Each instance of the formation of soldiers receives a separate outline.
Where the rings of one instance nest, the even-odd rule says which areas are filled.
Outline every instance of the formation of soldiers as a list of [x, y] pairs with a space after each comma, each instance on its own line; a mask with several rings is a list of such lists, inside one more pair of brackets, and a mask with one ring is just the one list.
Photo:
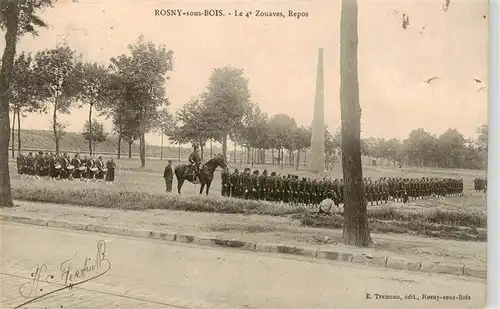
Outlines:
[[[265, 169], [262, 174], [257, 170], [251, 172], [250, 168], [246, 168], [242, 174], [236, 168], [232, 174], [227, 170], [222, 171], [222, 196], [285, 203], [317, 206], [325, 199], [332, 199], [337, 206], [344, 203], [344, 179], [319, 178], [313, 179], [304, 177], [300, 178], [296, 175], [284, 175], [273, 172], [269, 174]], [[384, 177], [374, 181], [369, 177], [364, 179], [365, 196], [370, 205], [386, 203], [390, 200], [399, 201], [406, 203], [410, 200], [422, 199], [430, 197], [436, 197], [455, 196], [463, 194], [463, 179], [427, 177], [418, 178]]]
[[487, 178], [475, 178], [474, 181], [474, 190], [475, 192], [479, 192], [481, 191], [486, 192], [487, 190]]
[[105, 164], [101, 156], [97, 159], [93, 156], [86, 155], [82, 158], [76, 153], [72, 159], [66, 152], [62, 155], [38, 151], [34, 155], [31, 151], [27, 156], [20, 152], [17, 158], [17, 168], [18, 174], [34, 178], [39, 178], [48, 177], [51, 179], [84, 179], [91, 180], [95, 179], [110, 182], [114, 181], [114, 177], [116, 165], [112, 157]]

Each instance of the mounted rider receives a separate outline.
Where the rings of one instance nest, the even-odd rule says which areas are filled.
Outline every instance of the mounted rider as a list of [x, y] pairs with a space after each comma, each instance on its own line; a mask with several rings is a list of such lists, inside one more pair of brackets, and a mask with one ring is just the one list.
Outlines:
[[193, 182], [195, 183], [199, 183], [199, 174], [200, 170], [201, 158], [199, 152], [199, 148], [198, 144], [193, 144], [193, 151], [189, 157], [189, 161], [193, 168], [194, 172]]

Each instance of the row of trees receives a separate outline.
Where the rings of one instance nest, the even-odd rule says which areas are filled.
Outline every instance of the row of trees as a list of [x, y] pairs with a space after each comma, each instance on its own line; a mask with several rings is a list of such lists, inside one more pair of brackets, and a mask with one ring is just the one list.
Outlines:
[[[84, 136], [89, 142], [89, 153], [93, 152], [93, 142], [103, 139], [101, 124], [93, 124], [93, 114], [96, 110], [100, 114], [112, 119], [120, 140], [124, 139], [131, 143], [136, 140], [140, 141], [141, 166], [145, 166], [145, 134], [161, 127], [163, 119], [170, 118], [166, 108], [169, 104], [166, 92], [167, 73], [172, 70], [172, 53], [163, 46], [157, 46], [141, 37], [133, 44], [129, 45], [129, 53], [110, 59], [110, 64], [106, 66], [93, 62], [86, 62], [73, 50], [64, 44], [51, 49], [41, 50], [34, 55], [27, 53], [20, 53], [14, 60], [9, 96], [10, 108], [14, 115], [13, 126], [17, 119], [18, 133], [20, 135], [21, 119], [31, 112], [52, 113], [52, 129], [54, 136], [56, 153], [59, 153], [59, 142], [64, 132], [65, 124], [58, 120], [59, 114], [69, 114], [73, 108], [88, 106], [88, 119], [84, 129]], [[21, 149], [20, 140], [18, 136], [18, 150]], [[93, 130], [98, 130], [94, 135]]]
[[[10, 90], [10, 107], [13, 114], [13, 127], [18, 126], [18, 150], [22, 149], [20, 139], [21, 119], [29, 113], [52, 111], [52, 125], [56, 152], [59, 152], [59, 141], [64, 133], [64, 124], [58, 121], [58, 114], [69, 113], [72, 108], [87, 106], [89, 111], [83, 134], [89, 145], [89, 153], [93, 152], [96, 143], [105, 140], [102, 124], [93, 122], [92, 117], [94, 109], [112, 119], [119, 141], [118, 156], [123, 139], [130, 148], [137, 139], [141, 142], [141, 166], [145, 166], [144, 134], [154, 131], [167, 135], [171, 141], [179, 144], [198, 143], [203, 150], [207, 142], [217, 141], [223, 144], [223, 153], [227, 152], [227, 138], [247, 149], [247, 155], [254, 154], [248, 161], [264, 162], [264, 150], [271, 150], [273, 159], [277, 156], [278, 162], [284, 162], [284, 151], [288, 152], [288, 162], [296, 161], [298, 167], [301, 151], [310, 147], [311, 127], [298, 126], [295, 119], [285, 114], [270, 116], [260, 110], [257, 104], [251, 102], [248, 84], [241, 70], [228, 67], [214, 70], [205, 92], [187, 102], [173, 117], [167, 110], [168, 102], [165, 85], [166, 75], [172, 68], [172, 52], [166, 50], [164, 46], [157, 47], [141, 38], [133, 45], [129, 46], [132, 55], [124, 54], [111, 59], [109, 67], [82, 61], [70, 47], [62, 45], [52, 49], [39, 51], [33, 56], [28, 53], [20, 53], [15, 60]], [[361, 140], [361, 153], [366, 156], [391, 159], [395, 164], [432, 167], [457, 168], [481, 168], [485, 166], [487, 138], [487, 124], [478, 129], [477, 139], [466, 139], [458, 130], [450, 129], [437, 137], [420, 128], [411, 132], [408, 138], [403, 141], [396, 139], [370, 138]], [[341, 153], [341, 129], [333, 133], [325, 127], [325, 146], [327, 162], [337, 161]], [[15, 137], [12, 137], [13, 150]], [[292, 159], [294, 152], [298, 155]]]

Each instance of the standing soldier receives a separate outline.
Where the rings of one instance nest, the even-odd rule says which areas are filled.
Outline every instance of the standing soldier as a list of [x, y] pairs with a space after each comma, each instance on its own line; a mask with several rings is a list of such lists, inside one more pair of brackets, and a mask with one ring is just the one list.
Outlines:
[[98, 171], [96, 175], [96, 179], [101, 180], [105, 179], [104, 178], [105, 172], [105, 166], [103, 161], [102, 156], [99, 156], [97, 162], [96, 160], [96, 165], [98, 169]]
[[304, 177], [302, 177], [302, 178], [298, 185], [298, 192], [299, 192], [298, 196], [298, 200], [300, 204], [306, 205], [306, 195], [305, 197], [307, 186], [307, 179]]
[[25, 156], [20, 152], [19, 151], [16, 161], [18, 174], [21, 175], [25, 174], [25, 173], [26, 167], [25, 169], [26, 160]]
[[268, 171], [266, 170], [264, 170], [262, 174], [260, 176], [258, 180], [259, 186], [259, 200], [269, 200], [268, 191], [269, 191], [268, 176]]
[[290, 175], [287, 176], [283, 175], [282, 182], [282, 199], [283, 203], [289, 203], [290, 201]]
[[251, 177], [252, 190], [251, 199], [258, 200], [259, 198], [259, 171], [255, 169]]
[[201, 158], [198, 151], [198, 146], [199, 145], [195, 144], [193, 146], [193, 151], [189, 157], [189, 159], [188, 159], [190, 163], [194, 168], [193, 184], [194, 183], [196, 184], [199, 183], [199, 167], [201, 162]]
[[167, 193], [171, 193], [172, 192], [173, 174], [172, 165], [172, 161], [170, 160], [168, 160], [167, 164], [164, 170], [163, 179], [164, 177], [166, 187], [166, 191]]
[[242, 181], [243, 191], [243, 197], [246, 199], [250, 199], [252, 194], [252, 179], [250, 173], [250, 168], [245, 168], [244, 172], [242, 176]]
[[277, 201], [277, 181], [276, 172], [271, 172], [271, 174], [267, 181], [269, 185], [268, 186], [268, 191], [267, 193], [269, 197], [269, 201], [273, 202]]
[[106, 179], [107, 184], [111, 184], [114, 180], [115, 178], [115, 174], [116, 164], [113, 157], [111, 157], [106, 163], [107, 172], [105, 181]]
[[233, 171], [235, 172], [231, 174], [230, 180], [231, 184], [230, 189], [230, 196], [233, 197], [240, 197], [241, 179], [238, 168]]
[[281, 174], [277, 174], [276, 176], [275, 183], [275, 202], [282, 202], [283, 194], [283, 179]]
[[223, 169], [221, 173], [221, 195], [224, 196], [230, 196], [230, 174], [228, 170], [227, 169]]
[[47, 156], [48, 166], [48, 171], [50, 179], [53, 180], [57, 177], [57, 171], [55, 167], [56, 167], [56, 160], [55, 156], [51, 153]]

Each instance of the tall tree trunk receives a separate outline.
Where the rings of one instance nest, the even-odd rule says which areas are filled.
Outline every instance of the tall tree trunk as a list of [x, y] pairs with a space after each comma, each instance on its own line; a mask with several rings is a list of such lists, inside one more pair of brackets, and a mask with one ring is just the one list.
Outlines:
[[181, 145], [179, 142], [178, 149], [178, 162], [181, 162]]
[[304, 152], [304, 166], [307, 166], [307, 148]]
[[58, 99], [56, 96], [56, 101], [54, 105], [53, 120], [53, 130], [55, 141], [55, 148], [56, 156], [59, 152], [59, 136], [57, 130], [57, 109]]
[[281, 163], [281, 170], [285, 169], [284, 168], [284, 148], [281, 148], [281, 161], [280, 159]]
[[12, 138], [11, 147], [11, 152], [12, 158], [15, 158], [15, 152], [14, 148], [15, 138], [15, 130], [14, 130], [16, 122], [16, 112], [14, 109], [13, 116], [12, 124], [12, 128], [11, 132], [12, 134], [11, 140]]
[[297, 150], [297, 158], [296, 163], [297, 161], [296, 165], [296, 169], [297, 171], [299, 170], [300, 160], [300, 150]]
[[96, 143], [95, 139], [93, 142], [93, 150], [91, 155], [91, 157], [93, 153], [95, 156]]
[[247, 156], [245, 164], [249, 164], [251, 160], [251, 155], [250, 148], [248, 145], [246, 148], [246, 158]]
[[255, 151], [255, 148], [251, 147], [251, 164], [252, 168], [254, 164]]
[[358, 8], [356, 0], [342, 0], [341, 19], [341, 49], [340, 53], [341, 79], [340, 99], [341, 107], [342, 137], [342, 158], [344, 186], [344, 200], [345, 198], [343, 237], [345, 244], [360, 247], [366, 247], [372, 245], [367, 218], [367, 206], [364, 191], [361, 156], [360, 128], [361, 112], [359, 101], [359, 90], [357, 56], [358, 52], [358, 32], [357, 28]]
[[146, 122], [146, 110], [142, 113], [140, 121], [140, 166], [141, 168], [145, 168], [145, 142]]
[[204, 148], [205, 147], [201, 146], [201, 142], [200, 144], [200, 146], [201, 152], [200, 150], [201, 158], [202, 163], [204, 160]]
[[235, 142], [234, 144], [233, 159], [233, 163], [236, 164], [236, 148], [237, 146]]
[[222, 146], [223, 156], [226, 161], [227, 159], [227, 134], [224, 134]]
[[210, 158], [214, 157], [213, 156], [213, 150], [212, 139], [210, 139]]
[[88, 118], [89, 128], [89, 154], [91, 157], [93, 152], [92, 145], [93, 136], [92, 131], [92, 110], [93, 104], [88, 104], [90, 105], [89, 110]]
[[0, 71], [0, 207], [9, 207], [13, 206], [11, 191], [11, 187], [9, 169], [9, 155], [8, 150], [10, 138], [10, 124], [9, 109], [8, 92], [15, 54], [16, 54], [16, 45], [18, 26], [18, 1], [11, 1], [7, 5], [11, 10], [4, 15], [6, 28], [5, 39], [5, 47], [2, 59], [2, 65]]
[[118, 136], [118, 141], [117, 154], [117, 158], [120, 159], [121, 153], [121, 142], [122, 138], [120, 133]]
[[130, 142], [129, 140], [128, 145], [128, 158], [131, 159], [131, 153], [132, 143], [134, 142]]
[[18, 153], [22, 152], [21, 151], [22, 146], [21, 143], [21, 128], [20, 113], [20, 109], [17, 109], [17, 122], [18, 128], [17, 132], [18, 144]]
[[272, 156], [272, 164], [274, 167], [275, 163], [274, 150], [274, 148], [271, 150], [272, 154], [271, 152]]
[[160, 156], [160, 160], [163, 160], [163, 132], [161, 132], [161, 143]]

